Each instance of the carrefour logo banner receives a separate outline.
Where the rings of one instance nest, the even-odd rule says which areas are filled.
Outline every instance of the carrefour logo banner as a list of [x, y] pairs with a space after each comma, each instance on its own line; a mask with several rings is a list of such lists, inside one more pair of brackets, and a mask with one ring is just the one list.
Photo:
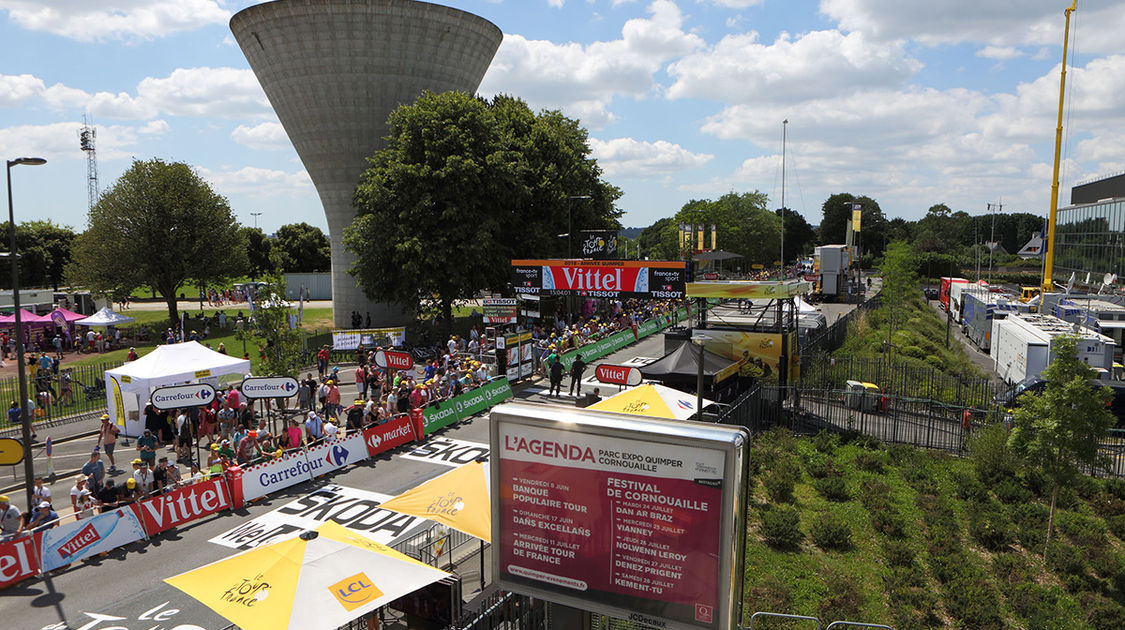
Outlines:
[[368, 450], [362, 434], [350, 434], [345, 438], [323, 443], [307, 449], [306, 458], [312, 464], [315, 460], [319, 464], [314, 468], [310, 467], [310, 471], [313, 477], [319, 476], [338, 469], [350, 464], [358, 463], [368, 457]]
[[327, 465], [324, 459], [307, 460], [304, 451], [299, 451], [282, 457], [282, 458], [254, 465], [243, 471], [242, 481], [243, 501], [250, 501], [301, 482], [311, 480], [314, 476], [313, 471]]

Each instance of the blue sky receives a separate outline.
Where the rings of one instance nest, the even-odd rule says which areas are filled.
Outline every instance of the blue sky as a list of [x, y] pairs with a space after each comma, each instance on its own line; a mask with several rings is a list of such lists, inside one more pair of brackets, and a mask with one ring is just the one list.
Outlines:
[[[819, 0], [450, 0], [443, 2], [493, 21], [506, 35], [479, 92], [515, 94], [539, 108], [559, 109], [584, 123], [606, 178], [626, 193], [619, 202], [626, 226], [647, 226], [694, 198], [713, 198], [730, 191], [762, 190], [779, 206], [782, 120], [789, 119], [786, 203], [817, 224], [823, 199], [836, 192], [865, 194], [878, 200], [887, 215], [916, 219], [935, 203], [982, 214], [988, 203], [1004, 202], [1004, 210], [1045, 213], [1048, 203], [1065, 2], [1037, 0]], [[14, 170], [18, 220], [43, 217], [83, 230], [87, 207], [86, 164], [76, 136], [85, 113], [97, 128], [99, 185], [105, 190], [136, 157], [186, 161], [227, 198], [240, 221], [252, 226], [254, 211], [266, 232], [297, 220], [327, 227], [316, 193], [227, 27], [230, 14], [257, 2], [214, 0], [0, 0], [0, 37], [6, 51], [0, 64], [0, 152], [7, 158], [35, 154], [49, 159], [47, 166]], [[1125, 10], [1110, 0], [1082, 1], [1075, 18], [1077, 49], [1071, 70], [1061, 201], [1065, 205], [1071, 184], [1125, 168], [1125, 48]]]

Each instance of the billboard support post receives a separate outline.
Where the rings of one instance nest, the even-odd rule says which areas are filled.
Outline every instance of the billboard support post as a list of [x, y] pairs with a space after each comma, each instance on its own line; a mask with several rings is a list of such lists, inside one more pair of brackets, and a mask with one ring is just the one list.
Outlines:
[[507, 403], [493, 409], [490, 422], [493, 577], [500, 588], [560, 604], [670, 630], [733, 630], [738, 627], [743, 574], [749, 433], [743, 427], [643, 418], [585, 409], [559, 409], [524, 403]]

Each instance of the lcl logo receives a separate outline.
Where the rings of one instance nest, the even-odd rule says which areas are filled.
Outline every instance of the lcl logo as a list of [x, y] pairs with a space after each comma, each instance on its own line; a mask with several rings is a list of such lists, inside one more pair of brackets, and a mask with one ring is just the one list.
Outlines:
[[330, 586], [329, 589], [337, 600], [346, 610], [351, 611], [374, 600], [383, 594], [364, 573], [360, 572]]

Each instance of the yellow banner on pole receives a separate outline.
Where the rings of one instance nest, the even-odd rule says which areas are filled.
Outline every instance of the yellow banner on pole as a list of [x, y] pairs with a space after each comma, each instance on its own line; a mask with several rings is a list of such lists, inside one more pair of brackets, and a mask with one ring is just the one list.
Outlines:
[[124, 404], [120, 385], [115, 377], [111, 376], [108, 378], [111, 381], [114, 404], [113, 414], [115, 419], [116, 424], [122, 427], [126, 427]]
[[861, 220], [862, 210], [857, 209], [852, 212], [853, 229], [856, 233], [861, 231]]

